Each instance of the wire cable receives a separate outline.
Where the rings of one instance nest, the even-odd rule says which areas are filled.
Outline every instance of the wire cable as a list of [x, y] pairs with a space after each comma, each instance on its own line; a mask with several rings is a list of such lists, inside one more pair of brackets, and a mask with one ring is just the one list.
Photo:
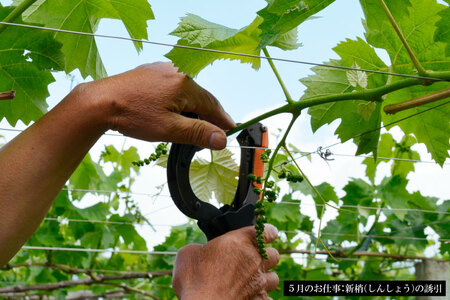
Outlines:
[[[337, 208], [350, 208], [361, 209], [376, 210], [381, 209], [379, 210], [395, 211], [416, 212], [428, 213], [437, 214], [450, 215], [450, 212], [440, 211], [427, 210], [410, 208], [388, 208], [384, 207], [380, 208], [376, 207], [361, 206], [353, 205], [342, 205]], [[284, 201], [282, 202], [275, 202], [278, 204], [282, 204], [295, 205], [299, 206], [301, 204], [297, 202]], [[301, 205], [311, 206], [322, 207], [327, 205], [325, 204], [311, 204], [305, 203]]]
[[78, 252], [99, 253], [120, 253], [133, 254], [154, 255], [175, 255], [178, 253], [175, 251], [161, 251], [127, 250], [104, 249], [77, 248], [57, 247], [29, 246], [24, 246], [20, 249], [27, 250], [33, 250], [56, 251]]
[[[317, 154], [320, 152], [318, 151], [329, 149], [338, 145], [340, 145], [348, 142], [354, 139], [379, 130], [398, 123], [408, 119], [419, 115], [450, 103], [450, 100], [432, 107], [430, 107], [424, 110], [410, 115], [399, 119], [371, 130], [358, 134], [350, 138], [344, 142], [337, 142], [333, 144], [323, 147], [319, 147], [316, 151], [308, 153], [305, 153], [300, 156], [296, 158], [293, 160], [297, 160], [304, 157], [309, 156], [312, 154]], [[280, 163], [273, 168], [278, 167], [279, 167], [286, 163], [293, 162], [290, 159], [285, 162]]]
[[419, 79], [437, 81], [445, 81], [444, 79], [438, 78], [414, 75], [404, 74], [373, 70], [349, 67], [324, 64], [297, 60], [263, 56], [243, 53], [233, 52], [221, 50], [205, 48], [174, 44], [153, 41], [128, 37], [110, 35], [94, 33], [90, 33], [77, 31], [53, 28], [33, 25], [7, 22], [0, 22], [1, 25], [13, 26], [32, 29], [36, 29], [69, 34], [73, 34], [94, 37], [114, 39], [145, 43], [148, 44], [177, 48], [202, 51], [214, 53], [224, 54], [238, 56], [255, 58], [276, 61], [293, 63], [307, 65], [318, 66], [336, 69], [361, 71], [371, 73], [387, 75], [403, 77]]
[[[167, 224], [149, 224], [143, 223], [121, 222], [108, 221], [94, 220], [72, 219], [45, 218], [44, 221], [53, 221], [61, 223], [68, 222], [93, 223], [97, 223], [111, 225], [128, 225], [135, 226], [133, 225], [141, 226], [164, 227], [175, 227], [179, 225]], [[379, 238], [400, 239], [423, 240], [431, 240], [431, 239], [415, 237], [403, 236], [384, 236], [376, 235], [358, 234], [353, 234], [349, 233], [347, 234], [341, 233], [343, 234], [337, 233], [322, 233], [323, 236], [345, 236], [368, 237]], [[291, 233], [299, 234], [300, 233], [311, 235], [316, 234], [313, 232], [306, 232], [299, 230], [280, 230], [280, 232]], [[437, 240], [444, 241], [450, 241], [450, 239], [442, 238]]]

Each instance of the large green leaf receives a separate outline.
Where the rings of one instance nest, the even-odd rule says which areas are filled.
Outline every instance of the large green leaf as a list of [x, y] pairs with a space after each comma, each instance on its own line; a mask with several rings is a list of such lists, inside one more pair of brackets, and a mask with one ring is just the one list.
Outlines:
[[[372, 152], [376, 153], [379, 134], [379, 130], [373, 130], [379, 127], [381, 120], [380, 103], [368, 103], [365, 101], [360, 100], [358, 101], [340, 101], [312, 107], [307, 112], [311, 115], [311, 123], [313, 131], [317, 130], [322, 126], [330, 123], [337, 119], [341, 119], [341, 123], [335, 132], [343, 142], [363, 133], [370, 132], [354, 139], [358, 146], [357, 154]], [[352, 80], [355, 71], [338, 70], [324, 67], [314, 67], [313, 70], [316, 74], [300, 80], [308, 88], [300, 101], [322, 96], [351, 93], [362, 88]], [[333, 49], [341, 58], [341, 60], [332, 60], [327, 64], [334, 65], [351, 67], [356, 65], [365, 69], [380, 70], [388, 68], [376, 54], [373, 48], [361, 39], [356, 40], [347, 39]], [[367, 77], [367, 88], [369, 89], [378, 87], [386, 84], [387, 76], [379, 74], [365, 74], [364, 72], [358, 71]]]
[[[436, 23], [437, 29], [435, 35], [435, 40], [438, 41], [446, 43], [446, 55], [450, 57], [450, 22], [448, 21], [450, 18], [450, 7], [448, 7], [440, 12], [439, 11], [439, 16], [441, 16], [441, 20], [440, 20]], [[450, 4], [448, 0], [445, 1]]]
[[[433, 0], [410, 0], [411, 5], [407, 9], [398, 1], [389, 1], [392, 12], [409, 45], [425, 69], [437, 71], [450, 69], [450, 57], [445, 53], [446, 44], [435, 41], [436, 22], [442, 20], [438, 13], [442, 13], [445, 6], [440, 4]], [[406, 74], [417, 74], [409, 56], [403, 45], [379, 5], [377, 0], [366, 0], [361, 1], [366, 17], [366, 37], [369, 43], [376, 47], [385, 48], [390, 57], [392, 65], [391, 69], [396, 72]], [[448, 155], [450, 132], [450, 125], [449, 121], [450, 108], [447, 104], [438, 108], [396, 124], [407, 134], [414, 134], [418, 142], [424, 143], [434, 159], [442, 165]], [[449, 87], [450, 83], [436, 83], [429, 87], [415, 86], [389, 94], [382, 105], [387, 105], [401, 102], [437, 91]], [[383, 120], [386, 124], [423, 111], [440, 103], [436, 102], [395, 114], [383, 116]], [[392, 77], [391, 82], [403, 79]]]
[[261, 39], [258, 45], [258, 49], [260, 49], [275, 42], [281, 35], [294, 30], [296, 32], [298, 26], [310, 17], [325, 8], [335, 1], [333, 0], [267, 0], [268, 4], [264, 9], [258, 11], [258, 15], [262, 17], [265, 20], [258, 26], [261, 30], [260, 39]]
[[[5, 100], [0, 102], [0, 119], [6, 118], [11, 125], [15, 126], [18, 120], [22, 120], [26, 124], [39, 118], [47, 111], [47, 104], [45, 100], [49, 96], [47, 85], [55, 81], [50, 70], [59, 70], [63, 69], [64, 63], [64, 58], [60, 50], [61, 46], [57, 41], [53, 39], [50, 33], [23, 28], [15, 27], [7, 27], [5, 31], [1, 33], [0, 44], [0, 91], [16, 90], [16, 97], [12, 100]], [[6, 17], [13, 9], [0, 6], [0, 20]], [[16, 19], [15, 23], [23, 23], [20, 19]]]
[[[177, 45], [199, 47], [216, 50], [235, 52], [253, 55], [259, 55], [260, 51], [256, 50], [259, 40], [258, 36], [259, 32], [257, 27], [261, 20], [257, 19], [247, 27], [240, 30], [231, 29], [224, 26], [212, 23], [194, 15], [188, 15], [182, 19], [177, 29], [170, 34], [181, 37], [178, 41]], [[175, 65], [182, 72], [194, 78], [202, 69], [216, 60], [221, 59], [239, 60], [244, 63], [251, 63], [253, 68], [258, 69], [260, 66], [260, 59], [256, 58], [194, 50], [175, 48], [166, 55]]]
[[[143, 39], [147, 38], [147, 26], [146, 21], [154, 18], [153, 13], [147, 1], [143, 0], [130, 0], [124, 1], [102, 0], [79, 0], [75, 1], [67, 0], [39, 0], [25, 12], [27, 21], [39, 23], [52, 28], [85, 32], [94, 34], [97, 29], [99, 22], [102, 18], [121, 19], [132, 38]], [[83, 77], [91, 76], [95, 79], [106, 76], [106, 72], [99, 54], [96, 42], [94, 38], [90, 36], [86, 36], [62, 33], [54, 33], [55, 38], [63, 44], [62, 50], [66, 57], [65, 71], [68, 73], [77, 68], [79, 69]], [[141, 45], [136, 43], [137, 50], [141, 49]]]
[[[211, 22], [192, 14], [188, 14], [186, 17], [182, 18], [178, 27], [170, 34], [180, 37], [176, 45], [195, 47], [254, 55], [260, 55], [261, 50], [257, 48], [260, 40], [259, 36], [261, 31], [258, 27], [263, 20], [258, 16], [250, 25], [239, 30], [230, 28]], [[243, 63], [249, 63], [257, 70], [260, 66], [260, 59], [256, 57], [247, 57], [222, 53], [218, 53], [196, 50], [184, 49], [176, 47], [165, 55], [178, 67], [180, 71], [191, 77], [195, 77], [203, 68], [217, 60], [222, 59], [239, 60]], [[296, 31], [291, 31], [281, 35], [273, 41], [272, 45], [285, 50], [294, 49], [298, 47]]]
[[232, 152], [226, 149], [218, 151], [212, 151], [212, 162], [199, 158], [193, 161], [190, 168], [190, 180], [193, 191], [201, 200], [207, 201], [212, 198], [212, 193], [214, 192], [216, 198], [220, 203], [229, 204], [233, 201], [237, 186], [238, 169], [239, 169], [232, 156]]

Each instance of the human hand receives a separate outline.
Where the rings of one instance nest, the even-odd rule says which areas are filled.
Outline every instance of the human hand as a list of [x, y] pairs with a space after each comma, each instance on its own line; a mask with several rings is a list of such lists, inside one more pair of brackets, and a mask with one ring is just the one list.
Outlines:
[[[194, 244], [185, 246], [178, 252], [173, 273], [173, 287], [178, 297], [183, 300], [190, 299], [270, 299], [266, 293], [273, 290], [278, 286], [279, 279], [276, 274], [268, 271], [276, 266], [279, 260], [279, 252], [270, 246], [266, 248], [268, 256], [267, 260], [263, 259], [256, 248], [256, 233], [254, 227], [250, 226], [229, 232], [208, 242], [204, 245]], [[267, 244], [274, 241], [279, 234], [273, 225], [265, 224], [264, 237]]]
[[[162, 62], [143, 65], [131, 71], [80, 86], [89, 89], [89, 93], [100, 103], [100, 107], [107, 111], [107, 127], [120, 132], [128, 136], [149, 141], [165, 141], [179, 143], [192, 144], [203, 148], [220, 149], [226, 147], [226, 136], [223, 130], [231, 129], [236, 125], [225, 112], [216, 98], [185, 75], [181, 73], [170, 63], [163, 63]], [[197, 114], [201, 120], [189, 118], [181, 115], [182, 112], [192, 112]]]

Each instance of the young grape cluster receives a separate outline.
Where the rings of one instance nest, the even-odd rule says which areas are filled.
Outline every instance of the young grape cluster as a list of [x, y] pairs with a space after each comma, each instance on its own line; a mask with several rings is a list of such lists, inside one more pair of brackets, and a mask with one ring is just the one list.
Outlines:
[[152, 162], [158, 160], [162, 155], [166, 155], [168, 150], [167, 151], [167, 147], [168, 143], [162, 143], [158, 144], [155, 150], [155, 153], [153, 153], [147, 158], [143, 160], [137, 161], [132, 162], [133, 165], [138, 166], [144, 166], [144, 164], [148, 165]]
[[286, 169], [287, 168], [283, 168], [278, 174], [278, 177], [281, 179], [285, 179], [288, 181], [296, 183], [298, 182], [302, 182], [304, 178], [303, 177], [303, 176], [299, 174], [295, 174], [291, 171]]
[[[264, 245], [264, 238], [263, 234], [264, 230], [264, 225], [267, 221], [266, 216], [266, 212], [265, 207], [262, 200], [260, 200], [255, 203], [255, 212], [256, 222], [255, 226], [257, 239], [257, 247], [262, 257], [266, 259], [268, 258]], [[256, 186], [253, 190], [257, 195], [261, 195], [263, 193], [261, 199], [265, 199], [270, 202], [276, 201], [277, 194], [280, 189], [274, 185], [276, 184], [272, 181], [267, 181], [265, 184], [265, 192]], [[249, 174], [248, 177], [251, 181], [256, 183], [261, 184], [263, 181], [262, 177]]]

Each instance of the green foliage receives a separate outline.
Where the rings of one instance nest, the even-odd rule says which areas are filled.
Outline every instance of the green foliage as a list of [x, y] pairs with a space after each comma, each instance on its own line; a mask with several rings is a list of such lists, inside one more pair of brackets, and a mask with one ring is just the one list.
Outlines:
[[[376, 54], [373, 47], [385, 49], [389, 54], [391, 61], [390, 71], [405, 74], [417, 74], [408, 54], [379, 4], [378, 0], [365, 0], [361, 2], [366, 18], [364, 22], [368, 44], [359, 38], [355, 41], [349, 40], [340, 44], [334, 49], [342, 60], [331, 60], [328, 64], [347, 67], [358, 66], [365, 69], [378, 70], [388, 70], [388, 68]], [[366, 104], [358, 100], [357, 104], [347, 101], [330, 103], [310, 108], [311, 124], [314, 131], [324, 125], [338, 119], [342, 120], [336, 132], [343, 142], [358, 135], [354, 140], [358, 145], [357, 154], [373, 152], [376, 156], [379, 136], [378, 128], [382, 123], [387, 124], [415, 113], [423, 111], [436, 104], [423, 105], [415, 109], [399, 113], [394, 116], [382, 114], [380, 104]], [[422, 1], [387, 1], [396, 21], [407, 39], [408, 43], [424, 67], [435, 71], [448, 70], [450, 61], [445, 53], [445, 44], [434, 40], [435, 26], [444, 7], [432, 0]], [[397, 82], [405, 79], [376, 74], [366, 74], [362, 72], [335, 70], [323, 67], [314, 67], [315, 75], [301, 80], [308, 88], [301, 100], [325, 95], [350, 93], [360, 90], [369, 90], [384, 86], [387, 83]], [[407, 134], [414, 134], [418, 141], [424, 143], [435, 160], [441, 165], [448, 156], [450, 128], [448, 122], [439, 122], [449, 111], [448, 106], [443, 106], [412, 120], [410, 119], [396, 124]], [[384, 100], [383, 105], [398, 103], [413, 98], [425, 95], [449, 86], [449, 83], [437, 83], [430, 87], [416, 86], [390, 93]], [[365, 76], [368, 82], [366, 87]], [[361, 82], [356, 82], [358, 77]], [[380, 99], [370, 99], [376, 101]]]
[[[445, 44], [434, 40], [436, 22], [440, 21], [439, 13], [443, 12], [444, 6], [432, 0], [411, 0], [407, 10], [401, 1], [390, 1], [392, 12], [400, 28], [406, 37], [408, 43], [425, 69], [437, 71], [450, 69], [450, 58], [445, 52]], [[375, 47], [386, 49], [390, 57], [392, 65], [390, 69], [396, 72], [404, 74], [416, 74], [415, 67], [411, 64], [409, 56], [383, 12], [377, 4], [378, 0], [361, 1], [366, 17], [366, 37], [369, 43]], [[418, 142], [425, 144], [435, 160], [441, 165], [448, 156], [450, 129], [448, 122], [438, 122], [442, 118], [449, 115], [450, 111], [449, 106], [443, 106], [412, 120], [406, 120], [397, 124], [406, 134], [414, 134]], [[412, 87], [389, 94], [384, 101], [384, 105], [396, 103], [428, 94], [450, 86], [448, 83], [437, 83], [430, 87]], [[399, 113], [394, 116], [387, 115], [383, 117], [383, 122], [388, 123], [409, 115], [413, 112], [420, 112], [436, 104], [432, 103], [415, 108], [413, 111], [407, 111]], [[393, 82], [401, 79], [392, 77]]]
[[380, 158], [376, 160], [371, 158], [364, 159], [363, 164], [366, 164], [366, 176], [374, 183], [376, 168], [381, 162], [386, 161], [381, 158], [395, 158], [400, 160], [396, 160], [392, 163], [391, 172], [392, 175], [401, 175], [405, 177], [411, 172], [415, 170], [413, 160], [420, 160], [420, 155], [410, 147], [416, 143], [416, 139], [410, 135], [405, 135], [399, 143], [388, 133], [384, 133], [381, 137], [378, 148], [378, 154]]
[[[47, 86], [54, 81], [51, 71], [61, 70], [64, 65], [64, 59], [61, 49], [62, 45], [52, 38], [51, 33], [24, 28], [14, 27], [9, 27], [1, 34], [0, 47], [0, 91], [4, 91], [16, 89], [16, 96], [14, 101], [0, 101], [0, 119], [6, 118], [11, 125], [15, 126], [18, 120], [22, 120], [26, 124], [41, 117], [46, 112], [47, 108], [46, 97], [49, 96]], [[13, 9], [9, 7], [2, 7], [0, 4], [0, 19], [5, 18]], [[18, 19], [16, 23], [25, 23]]]
[[[131, 37], [138, 39], [143, 39], [147, 38], [147, 26], [146, 21], [154, 18], [153, 13], [147, 1], [143, 0], [116, 1], [102, 0], [92, 0], [88, 1], [84, 0], [75, 1], [65, 0], [39, 0], [24, 13], [26, 21], [43, 24], [47, 27], [91, 33], [95, 33], [101, 19], [105, 18], [114, 19], [118, 19], [122, 21]], [[89, 36], [72, 35], [61, 33], [57, 33], [53, 36], [63, 44], [62, 50], [66, 58], [65, 71], [68, 73], [78, 68], [83, 77], [91, 76], [95, 79], [105, 77], [106, 73], [94, 38]], [[136, 42], [136, 47], [139, 51], [143, 46]]]
[[[380, 135], [379, 127], [427, 109], [446, 100], [421, 106], [390, 116], [382, 112], [383, 106], [401, 102], [449, 87], [449, 81], [385, 90], [406, 80], [398, 77], [353, 70], [340, 70], [320, 66], [312, 68], [315, 74], [300, 80], [307, 87], [303, 97], [283, 112], [291, 112], [307, 102], [313, 131], [340, 119], [336, 133], [341, 141], [353, 140], [358, 145], [357, 154], [372, 153], [381, 159], [365, 159], [367, 180], [352, 178], [343, 189], [346, 194], [340, 198], [338, 189], [325, 182], [313, 187], [301, 181], [302, 175], [296, 165], [290, 163], [289, 153], [265, 153], [263, 159], [273, 166], [270, 178], [252, 178], [265, 183], [265, 198], [272, 201], [280, 194], [281, 201], [257, 205], [259, 231], [264, 221], [274, 224], [280, 231], [280, 238], [271, 245], [280, 250], [323, 250], [328, 249], [353, 260], [355, 251], [367, 251], [398, 255], [422, 255], [431, 245], [440, 251], [436, 255], [447, 259], [450, 254], [450, 244], [444, 240], [450, 233], [450, 200], [439, 199], [408, 190], [407, 175], [415, 171], [413, 160], [421, 159], [413, 147], [417, 143], [423, 143], [436, 161], [442, 165], [448, 156], [450, 132], [450, 106], [442, 106], [419, 116], [396, 123], [405, 134], [399, 142], [389, 134]], [[67, 188], [59, 194], [46, 219], [29, 241], [27, 245], [74, 248], [137, 250], [146, 251], [148, 246], [136, 227], [146, 221], [130, 194], [139, 167], [132, 163], [140, 159], [135, 147], [120, 150], [108, 145], [97, 162], [88, 154], [68, 182]], [[79, 69], [83, 77], [99, 78], [106, 75], [94, 38], [9, 27], [0, 34], [0, 91], [16, 89], [17, 95], [13, 102], [0, 102], [0, 116], [14, 126], [19, 119], [27, 123], [40, 117], [46, 110], [47, 85], [54, 81], [51, 71]], [[188, 14], [171, 34], [179, 38], [178, 45], [257, 55], [266, 47], [273, 46], [287, 51], [299, 47], [297, 27], [331, 4], [333, 0], [268, 0], [268, 5], [259, 12], [251, 24], [241, 29], [234, 29], [210, 22], [196, 15]], [[8, 281], [19, 286], [90, 278], [111, 272], [140, 272], [173, 269], [175, 255], [141, 255], [115, 252], [110, 255], [86, 252], [21, 250], [11, 262], [15, 269], [0, 271], [0, 287], [6, 286]], [[121, 19], [132, 38], [147, 38], [146, 21], [154, 17], [146, 0], [117, 1], [101, 0], [70, 1], [38, 0], [14, 22], [40, 24], [50, 27], [94, 33], [103, 18]], [[416, 68], [377, 0], [360, 0], [364, 13], [365, 38], [346, 39], [333, 49], [340, 58], [329, 60], [330, 65], [418, 75]], [[432, 0], [385, 0], [413, 52], [427, 71], [446, 71], [450, 70], [449, 8]], [[306, 257], [302, 261], [283, 254], [276, 271], [281, 280], [366, 280], [415, 279], [408, 269], [395, 270], [401, 263], [384, 258], [376, 258], [366, 261], [321, 259]], [[212, 152], [212, 162], [199, 158], [191, 164], [191, 184], [196, 194], [205, 201], [215, 196], [221, 203], [231, 203], [237, 184], [238, 168], [229, 150]], [[166, 55], [183, 72], [194, 78], [204, 67], [220, 59], [238, 60], [258, 69], [261, 63], [259, 58], [175, 48]], [[163, 243], [154, 247], [153, 251], [177, 251], [188, 243], [206, 243], [205, 235], [192, 223], [173, 227]], [[120, 282], [152, 293], [162, 299], [175, 299], [169, 275], [155, 278], [124, 280]], [[305, 196], [312, 196], [319, 217], [323, 211], [336, 210], [336, 214], [323, 221], [322, 228], [318, 228], [318, 219], [301, 213], [300, 207]], [[390, 174], [378, 180], [377, 168], [382, 157], [405, 159], [392, 162]], [[158, 146], [154, 155], [147, 158], [164, 167], [168, 156]], [[83, 290], [84, 286], [44, 293], [62, 300], [69, 292]], [[113, 290], [113, 286], [95, 284], [88, 288], [97, 295]], [[78, 207], [86, 197], [99, 197], [99, 202], [83, 208]], [[375, 49], [384, 49], [389, 55], [389, 64], [380, 59]], [[14, 7], [0, 7], [0, 20], [9, 14]], [[274, 299], [284, 299], [280, 290], [270, 293]], [[436, 241], [426, 228], [432, 229], [441, 241]], [[320, 106], [315, 100], [332, 99]], [[288, 192], [277, 187], [283, 185], [288, 186]], [[281, 183], [281, 179], [291, 179], [288, 183]], [[135, 292], [130, 298], [140, 298]]]
[[198, 198], [206, 201], [212, 198], [212, 192], [220, 203], [229, 204], [233, 201], [237, 185], [239, 173], [237, 165], [231, 156], [233, 154], [227, 149], [217, 151], [211, 151], [211, 161], [200, 158], [194, 160], [191, 164], [189, 176], [192, 188]]
[[[369, 131], [380, 126], [381, 122], [381, 105], [378, 103], [373, 103], [368, 107], [364, 107], [367, 102], [359, 100], [354, 103], [350, 101], [341, 101], [312, 107], [307, 111], [311, 116], [311, 124], [314, 132], [324, 125], [332, 122], [337, 119], [341, 119], [341, 123], [335, 132], [343, 142], [355, 136]], [[354, 81], [349, 79], [353, 79], [355, 71], [346, 71], [321, 67], [311, 68], [316, 74], [301, 80], [302, 83], [308, 88], [300, 101], [312, 98], [334, 94], [342, 94], [354, 92], [362, 88], [360, 84], [356, 85]], [[333, 49], [341, 58], [341, 60], [331, 60], [328, 64], [339, 66], [347, 66], [349, 67], [357, 65], [364, 69], [381, 70], [388, 68], [376, 54], [373, 48], [360, 38], [356, 40], [347, 39]], [[358, 145], [357, 155], [372, 152], [376, 153], [379, 135], [379, 131], [376, 130], [372, 132], [354, 140]], [[387, 81], [387, 76], [378, 74], [365, 74], [364, 72], [358, 71], [360, 75], [356, 75], [362, 78], [367, 77], [367, 83], [364, 83], [367, 89], [372, 89], [385, 85]]]
[[332, 3], [335, 0], [304, 0], [300, 1], [296, 0], [267, 0], [268, 4], [264, 9], [258, 11], [258, 15], [262, 17], [265, 20], [258, 26], [261, 30], [260, 41], [258, 45], [258, 49], [261, 49], [276, 42], [282, 35], [297, 32], [297, 27], [306, 20]]
[[[260, 55], [261, 50], [256, 48], [259, 46], [261, 30], [257, 27], [263, 22], [262, 18], [258, 17], [249, 25], [239, 30], [230, 28], [210, 22], [190, 13], [182, 19], [178, 27], [171, 34], [179, 37], [177, 44], [181, 46], [197, 47], [215, 50], [242, 53], [252, 55]], [[254, 69], [259, 69], [261, 63], [259, 58], [253, 57], [247, 57], [216, 52], [210, 52], [178, 48], [174, 48], [166, 55], [180, 71], [191, 77], [195, 77], [202, 69], [217, 60], [222, 59], [239, 60], [243, 63], [250, 63]], [[270, 44], [285, 50], [295, 49], [298, 47], [297, 40], [297, 33], [293, 31], [282, 35], [275, 39]]]

